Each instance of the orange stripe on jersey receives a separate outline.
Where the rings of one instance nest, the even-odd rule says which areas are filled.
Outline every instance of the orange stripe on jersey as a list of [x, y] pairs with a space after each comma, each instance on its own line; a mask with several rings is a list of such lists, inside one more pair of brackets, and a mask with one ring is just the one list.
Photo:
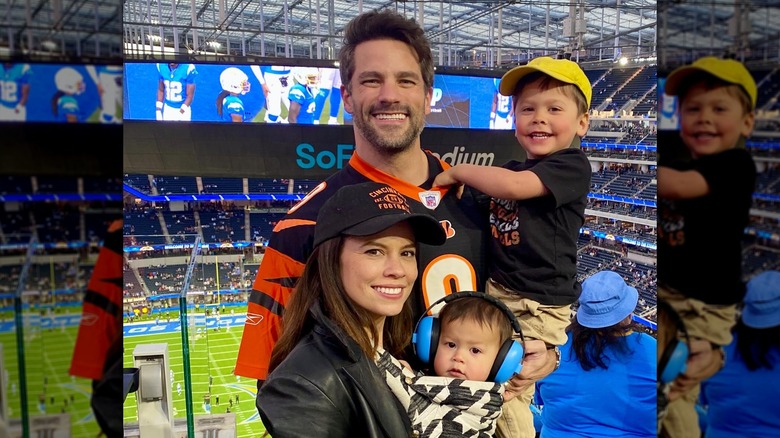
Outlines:
[[253, 285], [253, 295], [256, 290], [261, 294], [267, 295], [282, 306], [286, 306], [290, 294], [295, 283], [302, 274], [305, 266], [305, 264], [293, 259], [287, 255], [282, 253], [271, 247], [267, 248]]
[[263, 380], [267, 377], [271, 353], [273, 348], [281, 333], [281, 312], [288, 301], [295, 283], [302, 273], [305, 265], [297, 261], [271, 247], [267, 247], [251, 292], [248, 306], [247, 315], [234, 373], [240, 376]]
[[107, 354], [115, 340], [121, 336], [122, 280], [122, 267], [121, 240], [122, 220], [117, 220], [112, 224], [101, 248], [85, 294], [82, 315], [69, 374], [96, 380], [102, 379]]
[[283, 230], [299, 226], [314, 226], [317, 222], [309, 220], [293, 219], [284, 219], [279, 221], [275, 227], [274, 226], [273, 232], [277, 232]]
[[[440, 159], [438, 159], [441, 165], [443, 170], [446, 170], [453, 166], [451, 166], [449, 163]], [[429, 150], [425, 149], [425, 152], [432, 155], [432, 152]]]
[[[376, 182], [384, 183], [392, 187], [411, 199], [419, 200], [419, 193], [425, 191], [419, 187], [391, 175], [375, 168], [364, 161], [355, 153], [353, 153], [348, 164], [369, 179]], [[449, 190], [446, 188], [437, 188], [443, 198]], [[439, 160], [442, 165], [446, 165], [446, 162]]]
[[121, 220], [116, 220], [114, 221], [113, 221], [108, 230], [109, 233], [111, 233], [122, 229], [123, 225], [123, 221]]

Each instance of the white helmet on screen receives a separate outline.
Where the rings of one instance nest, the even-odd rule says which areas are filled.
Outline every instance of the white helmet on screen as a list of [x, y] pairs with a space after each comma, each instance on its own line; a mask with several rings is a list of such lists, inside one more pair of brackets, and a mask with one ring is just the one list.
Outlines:
[[55, 83], [58, 90], [64, 93], [73, 95], [74, 94], [79, 94], [83, 92], [85, 88], [82, 75], [72, 67], [64, 67], [55, 74]]
[[250, 90], [250, 83], [248, 80], [248, 76], [241, 70], [235, 67], [228, 67], [220, 75], [220, 84], [223, 90], [237, 94], [247, 94]]
[[293, 75], [297, 83], [306, 86], [310, 87], [314, 87], [318, 85], [320, 74], [319, 69], [314, 67], [298, 67], [293, 70]]

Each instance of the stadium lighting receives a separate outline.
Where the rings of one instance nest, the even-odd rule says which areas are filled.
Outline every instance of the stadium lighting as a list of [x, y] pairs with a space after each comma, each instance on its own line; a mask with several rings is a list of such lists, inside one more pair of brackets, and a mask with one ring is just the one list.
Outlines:
[[618, 61], [621, 66], [624, 66], [628, 64], [628, 59], [625, 57], [621, 57]]
[[57, 49], [57, 43], [50, 39], [49, 39], [41, 41], [41, 46], [49, 51], [53, 51]]

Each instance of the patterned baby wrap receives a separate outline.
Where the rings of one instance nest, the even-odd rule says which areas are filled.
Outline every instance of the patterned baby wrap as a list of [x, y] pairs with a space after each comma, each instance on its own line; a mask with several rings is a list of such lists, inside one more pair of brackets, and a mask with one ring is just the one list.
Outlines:
[[416, 375], [388, 353], [382, 350], [378, 355], [377, 366], [383, 373], [389, 387], [407, 411], [414, 431], [421, 437], [474, 437], [485, 438], [493, 436], [496, 428], [496, 421], [501, 414], [503, 400], [504, 384], [468, 380], [434, 376]]

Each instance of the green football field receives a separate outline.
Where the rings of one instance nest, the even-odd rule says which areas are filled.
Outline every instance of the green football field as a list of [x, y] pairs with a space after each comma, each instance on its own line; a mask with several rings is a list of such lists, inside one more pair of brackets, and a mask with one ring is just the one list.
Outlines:
[[[252, 379], [238, 378], [232, 372], [235, 365], [242, 333], [243, 327], [232, 327], [227, 330], [223, 327], [217, 331], [212, 329], [190, 332], [190, 356], [193, 414], [197, 416], [206, 414], [203, 404], [204, 395], [209, 392], [209, 375], [212, 379], [211, 394], [211, 413], [225, 413], [228, 408], [236, 414], [236, 420], [238, 437], [260, 437], [264, 430], [255, 406], [256, 381]], [[169, 382], [173, 397], [174, 415], [176, 419], [185, 419], [187, 406], [185, 396], [182, 336], [180, 332], [124, 336], [124, 367], [133, 367], [133, 351], [138, 344], [168, 343], [169, 359], [173, 373], [173, 382]], [[138, 422], [136, 393], [130, 393], [124, 404], [124, 422]], [[180, 383], [182, 392], [177, 391]], [[219, 396], [219, 405], [215, 402]], [[230, 399], [234, 402], [231, 408]]]
[[[69, 413], [70, 417], [72, 438], [95, 438], [100, 431], [90, 407], [91, 388], [91, 380], [72, 377], [68, 373], [78, 330], [78, 325], [64, 328], [25, 330], [25, 350], [28, 415], [33, 416], [44, 413], [39, 410], [39, 401], [42, 395], [45, 402], [45, 413], [51, 414]], [[21, 420], [21, 390], [16, 343], [16, 334], [12, 332], [0, 333], [3, 348], [4, 364], [8, 376], [6, 389], [8, 397], [9, 418]]]

